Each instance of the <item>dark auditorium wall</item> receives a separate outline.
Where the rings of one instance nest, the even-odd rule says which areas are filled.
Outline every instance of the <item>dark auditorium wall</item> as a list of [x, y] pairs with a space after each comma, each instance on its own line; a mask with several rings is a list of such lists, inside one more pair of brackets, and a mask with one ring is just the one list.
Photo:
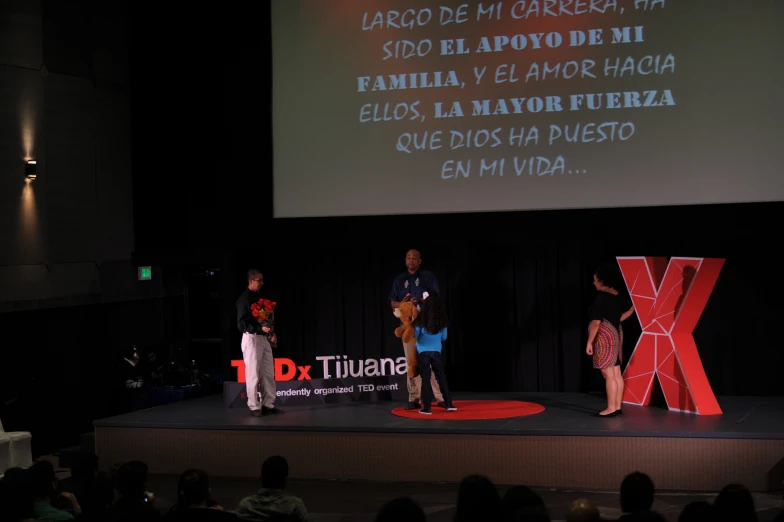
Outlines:
[[236, 330], [230, 308], [222, 300], [236, 291], [233, 269], [234, 250], [264, 244], [272, 239], [267, 223], [271, 214], [270, 59], [269, 13], [267, 4], [250, 5], [242, 2], [227, 2], [206, 10], [183, 8], [178, 4], [156, 4], [153, 17], [145, 3], [131, 3], [130, 63], [131, 71], [132, 152], [134, 189], [135, 263], [160, 265], [165, 269], [182, 271], [187, 289], [187, 306], [190, 318], [191, 354], [200, 366], [215, 367], [228, 360], [230, 338]]
[[[254, 77], [266, 75], [265, 64], [250, 58], [255, 48], [243, 48], [243, 44], [258, 36], [258, 30], [247, 33], [235, 25], [256, 19], [246, 13], [248, 4], [230, 2], [210, 9], [183, 8], [179, 3], [157, 3], [152, 14], [147, 4], [131, 3], [131, 96], [136, 243], [137, 251], [163, 250], [184, 252], [213, 248], [225, 238], [227, 245], [244, 228], [251, 227], [237, 221], [257, 197], [259, 187], [246, 184], [267, 170], [268, 148], [261, 139], [243, 146], [231, 142], [230, 130], [226, 129], [223, 112], [224, 90], [234, 88], [259, 95], [237, 98], [237, 108], [244, 124], [263, 134], [264, 124], [250, 108], [255, 104], [268, 104], [263, 93], [264, 79], [260, 82]], [[235, 55], [249, 59], [233, 66]], [[187, 256], [198, 265], [197, 255]], [[223, 208], [231, 202], [235, 208]]]
[[[108, 389], [117, 384], [113, 369], [133, 342], [140, 347], [173, 344], [186, 336], [181, 277], [174, 270], [164, 275], [161, 267], [154, 267], [153, 281], [139, 282], [130, 257], [135, 249], [132, 168], [128, 2], [33, 0], [10, 0], [0, 3], [0, 143], [0, 214], [4, 230], [0, 240], [0, 326], [5, 340], [0, 375], [0, 415], [9, 429], [33, 429], [35, 453], [56, 450], [77, 440], [74, 435], [91, 430], [90, 421], [120, 407]], [[38, 162], [38, 179], [28, 182], [23, 171], [27, 158]]]
[[[127, 18], [123, 2], [99, 3], [13, 0], [2, 4], [0, 15], [1, 33], [0, 66], [3, 76], [0, 104], [3, 112], [0, 157], [2, 212], [5, 232], [0, 240], [0, 276], [2, 309], [6, 311], [154, 296], [154, 288], [137, 286], [135, 273], [129, 262], [134, 247], [128, 73]], [[38, 161], [38, 179], [27, 183], [24, 174], [25, 159]]]

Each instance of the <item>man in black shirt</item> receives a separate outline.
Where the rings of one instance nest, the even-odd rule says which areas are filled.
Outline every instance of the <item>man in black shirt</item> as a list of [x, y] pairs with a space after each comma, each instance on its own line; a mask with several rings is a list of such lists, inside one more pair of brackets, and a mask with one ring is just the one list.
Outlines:
[[[408, 296], [421, 299], [431, 292], [439, 292], [438, 282], [433, 272], [420, 268], [422, 261], [420, 252], [412, 249], [407, 252], [405, 261], [407, 270], [395, 278], [389, 295], [389, 299], [393, 310], [399, 307], [401, 302]], [[405, 410], [419, 410], [422, 406], [420, 401], [421, 389], [421, 375], [413, 379], [408, 378], [407, 385], [409, 396], [409, 402]], [[446, 403], [441, 392], [434, 373], [431, 373], [431, 387], [439, 407], [446, 408]], [[412, 340], [408, 343], [403, 342], [404, 352], [407, 360], [412, 352], [416, 353], [416, 341]]]
[[[262, 325], [252, 314], [250, 306], [261, 298], [259, 291], [263, 284], [263, 274], [254, 268], [248, 271], [248, 287], [240, 296], [237, 301], [237, 325], [242, 335], [242, 349], [246, 372], [246, 389], [251, 416], [258, 416], [283, 413], [283, 411], [275, 407], [276, 389], [274, 370], [274, 362], [272, 349], [266, 335], [272, 331], [271, 327]], [[257, 394], [258, 383], [261, 382], [261, 404], [258, 399]], [[276, 343], [276, 337], [273, 332], [270, 342]]]

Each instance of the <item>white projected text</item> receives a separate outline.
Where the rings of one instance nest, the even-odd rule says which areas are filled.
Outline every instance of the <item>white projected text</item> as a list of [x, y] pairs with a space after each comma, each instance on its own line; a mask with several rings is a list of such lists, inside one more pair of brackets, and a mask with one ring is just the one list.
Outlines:
[[446, 182], [480, 178], [509, 179], [518, 182], [564, 176], [583, 176], [600, 172], [609, 147], [622, 147], [655, 117], [678, 106], [678, 90], [670, 83], [676, 72], [676, 55], [669, 49], [662, 49], [661, 25], [647, 26], [646, 20], [666, 8], [665, 0], [509, 0], [401, 10], [368, 11], [357, 22], [370, 45], [368, 52], [376, 60], [362, 62], [363, 71], [351, 80], [357, 100], [358, 124], [368, 127], [362, 133], [378, 133], [401, 156], [438, 158], [441, 167], [425, 174]]

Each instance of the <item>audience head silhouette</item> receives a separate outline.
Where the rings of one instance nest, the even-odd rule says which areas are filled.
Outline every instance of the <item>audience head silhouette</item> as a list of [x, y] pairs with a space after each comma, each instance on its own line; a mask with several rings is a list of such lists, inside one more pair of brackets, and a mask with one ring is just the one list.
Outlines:
[[31, 474], [29, 471], [21, 468], [11, 468], [6, 471], [4, 476], [0, 481], [0, 509], [2, 509], [2, 515], [0, 518], [14, 522], [33, 519], [34, 515], [33, 510], [33, 502]]
[[39, 461], [32, 465], [29, 470], [33, 497], [38, 501], [49, 500], [53, 499], [56, 495], [58, 487], [53, 465], [48, 461]]
[[479, 475], [471, 475], [464, 478], [461, 482], [458, 494], [455, 518], [455, 522], [483, 522], [501, 519], [501, 499], [493, 483], [486, 477]]
[[148, 468], [146, 464], [140, 461], [131, 461], [120, 466], [117, 475], [117, 490], [120, 495], [126, 498], [137, 498], [142, 499], [145, 495], [145, 490], [148, 473]]
[[426, 522], [426, 517], [424, 512], [420, 506], [409, 497], [402, 497], [393, 500], [384, 505], [376, 517], [375, 522], [397, 522], [401, 521], [412, 522]]
[[287, 479], [289, 471], [288, 464], [285, 458], [281, 456], [273, 456], [266, 459], [262, 465], [261, 478], [263, 487], [269, 489], [285, 489]]
[[510, 517], [516, 519], [520, 517], [525, 517], [526, 521], [531, 516], [539, 514], [546, 515], [547, 511], [543, 499], [533, 490], [525, 486], [514, 486], [508, 490], [504, 497], [502, 502], [505, 513]]
[[738, 484], [729, 484], [722, 489], [714, 502], [715, 514], [718, 521], [737, 522], [757, 522], [758, 519], [756, 513], [753, 498], [750, 492], [745, 486]]
[[114, 484], [108, 473], [98, 473], [94, 479], [86, 483], [80, 494], [77, 494], [77, 498], [82, 509], [82, 514], [85, 519], [89, 518], [101, 520], [107, 518], [115, 498]]
[[678, 522], [702, 522], [711, 521], [715, 518], [713, 515], [713, 506], [709, 503], [705, 501], [695, 501], [697, 502], [692, 502], [685, 506], [678, 518]]
[[178, 505], [183, 508], [208, 506], [210, 498], [210, 487], [208, 475], [204, 471], [197, 469], [189, 469], [181, 474], [178, 485]]
[[650, 511], [653, 504], [655, 490], [653, 482], [648, 475], [640, 472], [635, 472], [626, 476], [621, 484], [620, 493], [620, 502], [623, 513], [634, 513]]
[[[85, 522], [111, 520], [117, 522], [127, 520], [160, 521], [167, 502], [147, 492], [148, 466], [141, 461], [122, 463], [112, 481], [108, 474], [95, 472], [95, 458], [86, 458], [77, 463], [75, 476], [59, 482], [51, 461], [39, 460], [28, 469], [9, 468], [0, 479], [0, 519], [12, 522], [29, 522], [35, 520], [63, 520], [72, 515]], [[294, 522], [307, 520], [307, 509], [303, 499], [285, 492], [290, 467], [283, 456], [270, 456], [261, 465], [262, 488], [240, 500], [234, 509], [229, 504], [225, 508], [213, 500], [208, 473], [199, 469], [187, 469], [180, 475], [177, 487], [177, 502], [166, 515], [168, 522], [230, 522], [260, 520], [267, 522]], [[507, 490], [502, 500], [495, 485], [484, 475], [468, 475], [460, 482], [453, 522], [550, 522], [547, 506], [540, 495], [527, 486], [514, 486]], [[752, 493], [742, 484], [729, 484], [721, 490], [713, 503], [699, 501], [688, 504], [680, 512], [677, 522], [758, 522]], [[653, 481], [645, 473], [635, 472], [623, 478], [620, 490], [620, 501], [624, 514], [619, 520], [626, 522], [666, 522], [662, 515], [652, 510], [655, 491]], [[377, 513], [374, 522], [426, 522], [427, 517], [422, 507], [410, 497], [399, 497], [386, 502]], [[590, 500], [582, 498], [570, 503], [564, 522], [598, 522], [602, 519], [598, 507]], [[780, 513], [773, 522], [784, 522], [784, 513]]]

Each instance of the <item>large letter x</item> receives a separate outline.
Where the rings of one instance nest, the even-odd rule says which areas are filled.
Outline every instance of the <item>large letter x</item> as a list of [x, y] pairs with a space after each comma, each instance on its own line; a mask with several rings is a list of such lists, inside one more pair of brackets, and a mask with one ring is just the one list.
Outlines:
[[696, 413], [702, 415], [714, 415], [722, 413], [705, 374], [692, 334], [718, 278], [725, 259], [685, 258], [671, 258], [668, 265], [666, 258], [618, 257], [617, 259], [643, 331], [631, 356], [623, 376], [625, 384], [623, 402], [638, 405], [649, 405], [654, 375], [658, 377], [669, 410]]

